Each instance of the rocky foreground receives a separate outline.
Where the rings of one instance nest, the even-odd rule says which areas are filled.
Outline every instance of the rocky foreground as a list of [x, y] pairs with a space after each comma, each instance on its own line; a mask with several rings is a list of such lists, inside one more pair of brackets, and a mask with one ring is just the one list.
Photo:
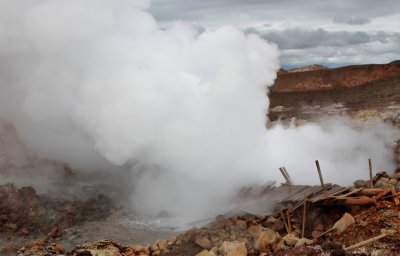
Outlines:
[[[273, 215], [264, 216], [244, 215], [231, 217], [219, 216], [212, 223], [205, 227], [191, 229], [180, 235], [163, 240], [158, 240], [151, 245], [123, 245], [117, 242], [104, 240], [89, 244], [77, 245], [73, 250], [67, 251], [61, 246], [57, 245], [50, 237], [26, 245], [17, 252], [18, 256], [49, 255], [88, 256], [103, 255], [117, 256], [140, 255], [186, 255], [207, 256], [284, 255], [400, 255], [400, 203], [399, 199], [400, 173], [396, 173], [391, 176], [381, 171], [373, 179], [374, 188], [369, 188], [369, 181], [356, 180], [354, 188], [345, 188], [343, 194], [335, 197], [328, 197], [318, 204], [308, 203], [306, 207], [300, 207], [286, 216], [282, 216], [282, 209], [293, 207], [290, 203], [278, 205]], [[353, 202], [361, 197], [370, 198], [371, 202], [345, 203], [342, 199], [349, 199]], [[11, 189], [9, 185], [5, 187]]]

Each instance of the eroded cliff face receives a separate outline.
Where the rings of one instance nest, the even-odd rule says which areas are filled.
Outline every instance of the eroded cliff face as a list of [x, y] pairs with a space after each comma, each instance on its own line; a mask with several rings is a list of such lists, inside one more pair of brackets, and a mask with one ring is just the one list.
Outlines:
[[270, 89], [269, 95], [270, 101], [270, 108], [269, 117], [271, 121], [295, 119], [298, 120], [307, 120], [315, 118], [319, 116], [334, 115], [347, 115], [355, 118], [376, 117], [382, 119], [396, 119], [400, 110], [400, 62], [393, 62], [388, 64], [379, 64], [350, 66], [333, 69], [324, 69], [302, 72], [288, 73], [280, 73], [275, 83]]
[[332, 69], [320, 69], [301, 72], [287, 72], [279, 74], [275, 84], [270, 88], [271, 93], [288, 92], [293, 92], [316, 91], [336, 89], [349, 88], [380, 80], [384, 80], [400, 76], [400, 63], [393, 62], [388, 64], [380, 64], [358, 65], [344, 67]]

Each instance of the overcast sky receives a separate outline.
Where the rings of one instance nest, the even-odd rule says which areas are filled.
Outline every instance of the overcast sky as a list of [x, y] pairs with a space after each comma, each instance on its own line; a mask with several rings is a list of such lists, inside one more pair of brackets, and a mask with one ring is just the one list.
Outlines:
[[210, 29], [226, 25], [233, 25], [249, 33], [256, 33], [268, 40], [278, 44], [282, 52], [281, 60], [283, 67], [287, 68], [317, 63], [325, 64], [332, 67], [350, 64], [375, 63], [386, 63], [400, 58], [400, 0], [339, 0], [331, 1], [309, 0], [169, 0], [153, 0], [150, 11], [162, 25], [166, 27], [176, 20], [180, 20], [193, 23], [197, 26]]

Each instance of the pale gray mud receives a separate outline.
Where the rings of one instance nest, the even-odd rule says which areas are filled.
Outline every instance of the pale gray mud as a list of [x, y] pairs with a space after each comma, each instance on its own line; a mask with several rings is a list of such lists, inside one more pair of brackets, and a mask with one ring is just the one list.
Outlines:
[[149, 218], [139, 217], [131, 210], [118, 206], [107, 196], [101, 195], [87, 200], [54, 198], [44, 195], [37, 194], [33, 187], [17, 187], [12, 184], [0, 185], [0, 255], [15, 255], [16, 251], [25, 246], [30, 247], [34, 244], [45, 245], [57, 244], [63, 246], [67, 251], [72, 250], [77, 245], [104, 239], [111, 239], [119, 243], [128, 245], [139, 244], [151, 244], [157, 240], [173, 236], [183, 230], [169, 226], [169, 217]]
[[104, 220], [91, 221], [85, 222], [80, 225], [70, 227], [64, 230], [64, 234], [61, 238], [56, 238], [54, 242], [64, 247], [68, 251], [72, 250], [77, 245], [85, 243], [92, 243], [97, 241], [106, 239], [118, 242], [119, 243], [128, 245], [141, 244], [152, 244], [159, 239], [164, 239], [176, 235], [183, 230], [172, 227], [157, 226], [150, 223], [142, 222], [143, 223], [138, 222], [132, 214], [125, 210], [117, 210]]

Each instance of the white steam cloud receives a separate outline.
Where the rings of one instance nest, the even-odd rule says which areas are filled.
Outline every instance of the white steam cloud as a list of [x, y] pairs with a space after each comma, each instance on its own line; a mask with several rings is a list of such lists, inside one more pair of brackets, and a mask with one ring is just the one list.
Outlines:
[[146, 11], [149, 1], [109, 0], [0, 0], [0, 117], [14, 123], [27, 145], [45, 157], [62, 160], [81, 168], [101, 168], [108, 162], [117, 165], [132, 165], [132, 200], [137, 209], [147, 214], [158, 214], [162, 209], [179, 216], [189, 216], [193, 219], [214, 214], [213, 210], [233, 191], [242, 185], [280, 179], [277, 168], [285, 164], [296, 183], [317, 183], [313, 161], [319, 158], [327, 182], [349, 183], [355, 178], [365, 178], [366, 158], [372, 157], [377, 168], [392, 169], [391, 148], [386, 145], [395, 139], [396, 132], [383, 125], [358, 130], [351, 128], [344, 122], [328, 122], [325, 126], [307, 125], [300, 128], [285, 129], [279, 126], [271, 130], [265, 130], [267, 105], [266, 86], [272, 85], [279, 67], [279, 52], [276, 46], [265, 41], [255, 35], [245, 35], [239, 30], [228, 26], [210, 31], [199, 31], [194, 26], [178, 22], [167, 29], [160, 29], [151, 14]]

